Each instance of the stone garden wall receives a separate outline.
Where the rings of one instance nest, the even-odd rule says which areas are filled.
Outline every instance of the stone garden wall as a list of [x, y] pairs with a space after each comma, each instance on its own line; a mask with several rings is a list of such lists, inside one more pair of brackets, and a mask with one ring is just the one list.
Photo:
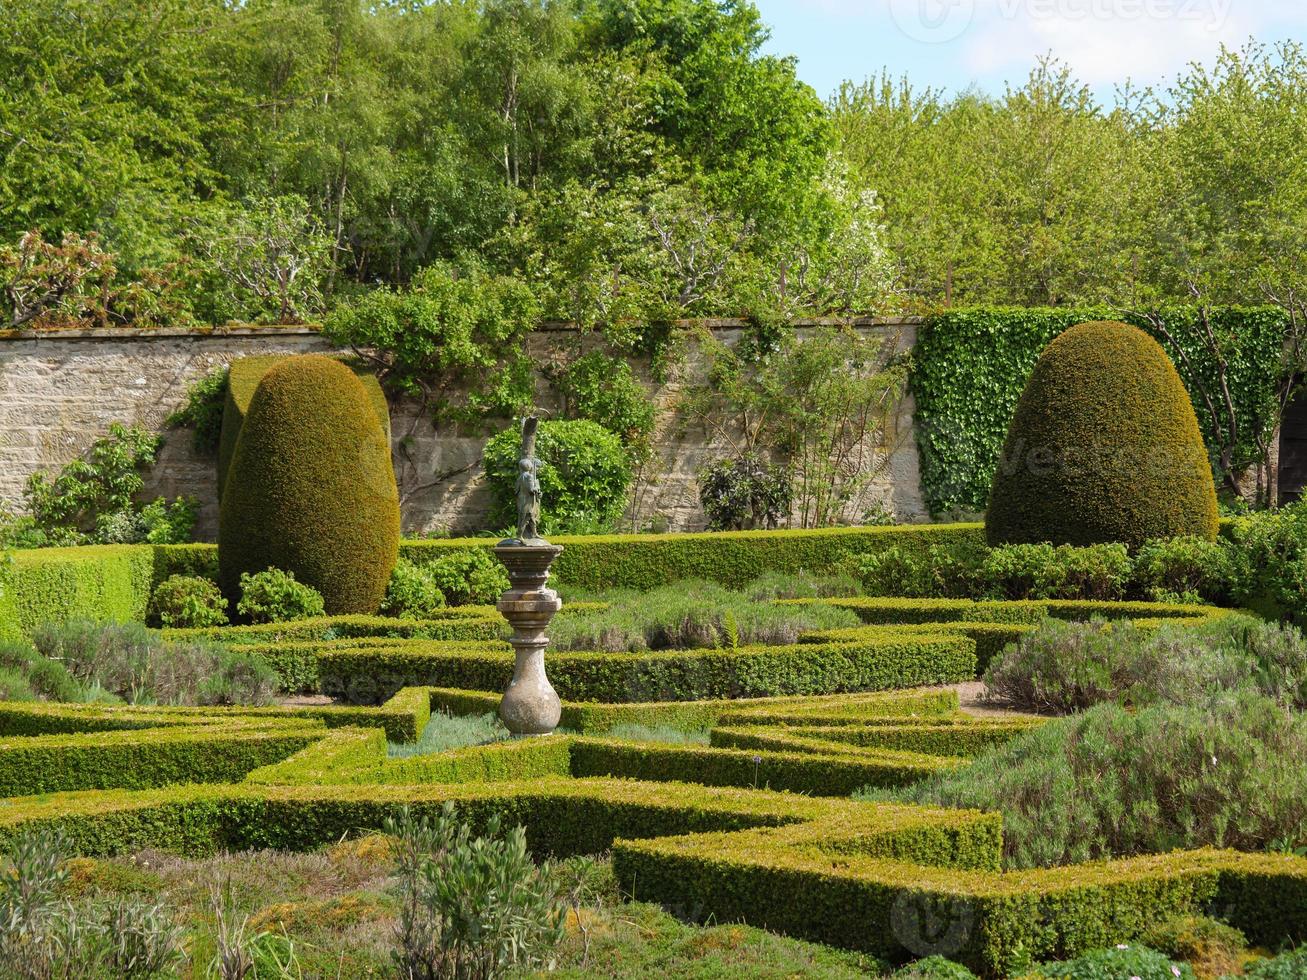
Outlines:
[[[29, 473], [62, 465], [77, 456], [115, 421], [163, 430], [167, 416], [184, 402], [188, 385], [219, 365], [249, 354], [327, 352], [333, 349], [313, 328], [249, 327], [190, 331], [93, 330], [0, 336], [0, 500], [15, 506]], [[405, 530], [413, 532], [443, 529], [456, 534], [483, 529], [489, 502], [480, 467], [481, 448], [490, 433], [443, 427], [439, 431], [410, 404], [392, 405], [393, 450], [402, 493]], [[660, 411], [654, 464], [638, 480], [630, 518], [633, 526], [686, 530], [702, 529], [704, 520], [697, 498], [696, 474], [702, 465], [726, 453], [726, 443], [680, 424], [673, 412]], [[912, 432], [913, 406], [910, 394], [897, 406], [883, 444], [866, 447], [875, 461], [875, 476], [848, 509], [851, 520], [874, 507], [885, 507], [903, 522], [927, 519], [919, 485], [916, 447]], [[211, 540], [217, 532], [215, 461], [192, 451], [189, 432], [171, 432], [147, 484], [149, 495], [194, 496], [201, 504], [199, 536]], [[886, 353], [908, 349], [916, 341], [914, 320], [861, 321], [857, 328], [884, 336]], [[549, 363], [580, 341], [569, 329], [544, 329], [532, 335], [531, 348], [540, 363]], [[673, 404], [685, 374], [649, 389], [662, 410]], [[741, 334], [742, 324], [721, 320], [711, 327], [729, 341]], [[542, 380], [537, 394], [541, 405], [550, 407], [553, 390]], [[691, 349], [681, 370], [692, 373], [697, 366]]]

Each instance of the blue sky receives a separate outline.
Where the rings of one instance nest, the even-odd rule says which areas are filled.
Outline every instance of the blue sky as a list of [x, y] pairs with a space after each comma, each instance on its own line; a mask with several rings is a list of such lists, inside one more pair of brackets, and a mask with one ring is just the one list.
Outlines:
[[973, 84], [990, 93], [1001, 94], [1005, 81], [1022, 82], [1038, 56], [1050, 52], [1068, 63], [1102, 100], [1110, 100], [1116, 84], [1129, 78], [1138, 85], [1162, 86], [1191, 60], [1210, 63], [1222, 44], [1236, 48], [1252, 37], [1267, 43], [1294, 38], [1307, 41], [1307, 0], [755, 0], [772, 31], [769, 52], [798, 56], [798, 74], [825, 99], [846, 79], [861, 81], [887, 67], [894, 76], [906, 73], [915, 84], [957, 91]]

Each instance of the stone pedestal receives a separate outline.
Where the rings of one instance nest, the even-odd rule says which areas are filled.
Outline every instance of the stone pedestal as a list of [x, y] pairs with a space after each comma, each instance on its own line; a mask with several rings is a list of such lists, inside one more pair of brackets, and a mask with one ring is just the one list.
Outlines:
[[549, 640], [544, 631], [563, 604], [556, 593], [547, 586], [550, 565], [563, 548], [542, 542], [524, 542], [509, 540], [492, 549], [508, 570], [511, 587], [498, 601], [497, 607], [513, 629], [510, 640], [516, 655], [514, 674], [501, 702], [499, 713], [505, 725], [515, 736], [546, 735], [555, 731], [561, 716], [561, 702], [545, 673], [544, 652]]

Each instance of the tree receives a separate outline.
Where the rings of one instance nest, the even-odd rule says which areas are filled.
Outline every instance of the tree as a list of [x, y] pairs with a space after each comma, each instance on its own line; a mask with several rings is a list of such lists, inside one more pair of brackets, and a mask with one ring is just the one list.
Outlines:
[[906, 365], [894, 355], [894, 347], [848, 328], [818, 330], [806, 340], [784, 334], [776, 351], [760, 351], [748, 344], [730, 346], [702, 330], [697, 341], [707, 368], [705, 378], [687, 386], [677, 406], [686, 424], [697, 424], [730, 448], [731, 459], [750, 462], [743, 468], [753, 471], [771, 461], [792, 471], [789, 520], [801, 527], [831, 526], [861, 516], [851, 511], [865, 489], [885, 463], [895, 443], [889, 422], [905, 381]]

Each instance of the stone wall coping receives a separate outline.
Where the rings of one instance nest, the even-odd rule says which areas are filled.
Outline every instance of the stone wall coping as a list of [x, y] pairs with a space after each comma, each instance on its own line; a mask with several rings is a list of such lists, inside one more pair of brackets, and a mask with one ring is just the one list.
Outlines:
[[[129, 341], [151, 341], [165, 339], [252, 337], [263, 339], [281, 337], [312, 336], [321, 334], [320, 324], [288, 325], [227, 324], [223, 325], [177, 328], [142, 328], [130, 327], [86, 328], [10, 329], [0, 330], [0, 341], [23, 342], [90, 340]], [[792, 321], [789, 326], [796, 329], [811, 329], [826, 326], [848, 325], [865, 328], [921, 325], [924, 318], [920, 316], [892, 316], [894, 317], [805, 318]], [[699, 318], [673, 321], [673, 325], [681, 328], [702, 327], [712, 330], [746, 329], [752, 322], [744, 318]], [[544, 333], [574, 332], [579, 329], [575, 323], [548, 321], [538, 325], [533, 332]]]

